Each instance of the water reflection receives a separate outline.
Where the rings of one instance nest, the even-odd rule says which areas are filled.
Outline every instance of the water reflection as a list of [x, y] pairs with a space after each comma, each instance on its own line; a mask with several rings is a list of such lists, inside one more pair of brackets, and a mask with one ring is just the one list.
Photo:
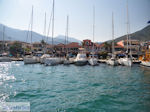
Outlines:
[[14, 82], [16, 79], [14, 75], [12, 74], [10, 70], [11, 70], [12, 64], [8, 62], [1, 62], [0, 65], [0, 102], [2, 102], [7, 101], [5, 100], [9, 98], [9, 94], [10, 94], [12, 90], [11, 90], [13, 86], [12, 86], [10, 82]]

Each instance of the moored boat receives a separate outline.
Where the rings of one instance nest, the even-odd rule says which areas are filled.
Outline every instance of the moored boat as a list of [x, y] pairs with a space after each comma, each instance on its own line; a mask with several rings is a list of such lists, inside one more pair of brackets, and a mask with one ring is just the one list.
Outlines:
[[[130, 33], [130, 25], [129, 21], [128, 8], [128, 2], [127, 4], [127, 48], [126, 55], [121, 61], [122, 65], [128, 66], [132, 66], [133, 62], [132, 61], [132, 55], [131, 46]], [[130, 47], [130, 52], [129, 49], [129, 45]]]
[[5, 35], [4, 37], [5, 33], [5, 26], [3, 26], [3, 36], [2, 45], [3, 43], [2, 48], [2, 54], [0, 56], [0, 62], [11, 62], [12, 61], [8, 54], [8, 53], [5, 52], [5, 40], [4, 42]]
[[48, 54], [43, 54], [40, 58], [40, 63], [43, 64], [44, 64], [46, 58], [49, 58], [51, 56]]
[[95, 51], [94, 47], [94, 43], [95, 29], [95, 7], [93, 7], [93, 42], [92, 51], [92, 55], [88, 61], [91, 66], [95, 66], [98, 65], [98, 61], [97, 58], [94, 57], [95, 52], [93, 51]]
[[149, 67], [150, 67], [150, 61], [141, 61], [141, 65], [143, 65]]
[[68, 44], [68, 30], [69, 26], [68, 28], [69, 24], [69, 16], [67, 16], [67, 20], [66, 24], [67, 22], [66, 27], [65, 41], [66, 54], [66, 58], [63, 62], [64, 65], [70, 65], [71, 63], [69, 59], [69, 57], [68, 48], [66, 48], [66, 44]]
[[0, 62], [11, 62], [11, 58], [7, 56], [4, 56], [0, 57]]
[[98, 61], [97, 58], [90, 58], [88, 61], [90, 65], [94, 66], [98, 65]]
[[120, 58], [116, 61], [118, 61], [118, 64], [123, 65], [122, 60], [124, 58]]
[[86, 65], [87, 63], [87, 58], [86, 53], [85, 53], [83, 48], [78, 49], [80, 50], [78, 54], [77, 55], [76, 59], [74, 60], [75, 64], [75, 65], [80, 66]]
[[[60, 64], [62, 61], [60, 58], [56, 57], [55, 56], [54, 51], [53, 53], [54, 49], [53, 43], [54, 31], [54, 7], [55, 9], [54, 5], [55, 3], [54, 2], [56, 1], [53, 0], [52, 11], [52, 20], [50, 20], [50, 24], [52, 21], [52, 57], [46, 58], [44, 62], [44, 65], [48, 66], [52, 66]], [[49, 33], [49, 28], [48, 31]], [[48, 35], [47, 36], [48, 38]]]
[[114, 58], [109, 58], [111, 59], [108, 59], [106, 63], [109, 65], [116, 66], [118, 65], [118, 61]]
[[127, 66], [132, 66], [132, 59], [127, 57], [126, 57], [122, 59], [122, 65]]
[[145, 54], [141, 56], [140, 56], [139, 60], [141, 61], [141, 65], [145, 66], [150, 67], [150, 46], [149, 44], [148, 49], [146, 49]]
[[26, 56], [23, 58], [24, 64], [34, 64], [39, 63], [39, 58], [35, 56]]
[[112, 54], [111, 58], [106, 61], [107, 64], [110, 65], [114, 66], [118, 65], [118, 62], [116, 58], [114, 46], [114, 23], [113, 12], [112, 15], [112, 52], [111, 56]]
[[59, 64], [60, 62], [60, 58], [54, 57], [48, 57], [50, 58], [46, 58], [44, 62], [44, 65], [47, 66], [54, 66]]

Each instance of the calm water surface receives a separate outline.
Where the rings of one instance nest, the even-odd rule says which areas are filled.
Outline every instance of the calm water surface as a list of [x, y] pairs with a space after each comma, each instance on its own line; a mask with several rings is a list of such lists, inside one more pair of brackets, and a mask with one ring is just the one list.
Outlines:
[[31, 112], [41, 112], [39, 111], [48, 112], [121, 112], [119, 111], [128, 112], [150, 112], [150, 68], [142, 67], [138, 65], [134, 65], [132, 68], [123, 66], [112, 67], [104, 64], [99, 64], [101, 65], [95, 67], [87, 66], [80, 67], [72, 65], [68, 66], [64, 66], [62, 65], [45, 67], [45, 66], [39, 64], [33, 65], [26, 65], [22, 62], [13, 62], [9, 63], [0, 63], [0, 102], [30, 102], [31, 106]]

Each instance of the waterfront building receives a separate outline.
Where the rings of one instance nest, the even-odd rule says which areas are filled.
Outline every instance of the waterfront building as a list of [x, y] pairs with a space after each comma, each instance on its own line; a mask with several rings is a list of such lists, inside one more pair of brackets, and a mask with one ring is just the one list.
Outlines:
[[[105, 51], [106, 50], [104, 46], [104, 44], [94, 43], [90, 40], [88, 39], [85, 40], [84, 39], [82, 45], [84, 49], [85, 49], [87, 53], [90, 52], [92, 52], [92, 47], [94, 47], [94, 49], [96, 53], [101, 51]], [[95, 45], [93, 45], [93, 44], [94, 44]]]
[[32, 44], [32, 49], [34, 52], [41, 51], [43, 50], [43, 46], [41, 42], [36, 42]]
[[67, 48], [69, 52], [74, 53], [78, 53], [80, 47], [81, 49], [82, 46], [78, 44], [80, 43], [75, 42], [71, 42], [73, 43], [70, 43], [66, 45], [66, 50]]
[[67, 51], [72, 54], [77, 54], [79, 50], [79, 48], [83, 47], [80, 45], [78, 44], [80, 43], [75, 42], [71, 42], [73, 43], [70, 43], [66, 45], [61, 43], [54, 46], [55, 52], [56, 50], [56, 53], [60, 55], [60, 53], [63, 57], [65, 55], [66, 51]]
[[92, 41], [88, 39], [84, 40], [83, 39], [82, 45], [84, 49], [88, 52], [91, 52], [93, 45]]
[[117, 45], [124, 47], [124, 50], [128, 49], [127, 48], [127, 43], [129, 43], [128, 48], [129, 52], [131, 48], [133, 58], [134, 57], [138, 57], [140, 52], [140, 41], [138, 40], [131, 40], [127, 42], [127, 40], [122, 40], [118, 42], [117, 41]]
[[59, 43], [61, 44], [58, 44], [54, 46], [55, 50], [61, 52], [65, 52], [65, 44]]

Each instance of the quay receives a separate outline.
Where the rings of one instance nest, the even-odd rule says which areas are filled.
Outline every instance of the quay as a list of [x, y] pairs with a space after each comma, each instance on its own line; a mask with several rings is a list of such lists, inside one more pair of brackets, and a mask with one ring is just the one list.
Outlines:
[[12, 61], [23, 61], [23, 58], [11, 58]]

